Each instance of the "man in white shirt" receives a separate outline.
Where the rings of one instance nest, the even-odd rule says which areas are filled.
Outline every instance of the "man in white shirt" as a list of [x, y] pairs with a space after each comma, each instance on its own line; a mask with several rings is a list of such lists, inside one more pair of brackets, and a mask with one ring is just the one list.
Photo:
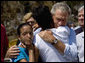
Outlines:
[[83, 6], [79, 8], [78, 13], [78, 21], [80, 26], [81, 27], [75, 30], [76, 32], [76, 36], [77, 44], [78, 52], [79, 62], [84, 62], [84, 6]]
[[[52, 44], [46, 42], [37, 34], [35, 37], [34, 42], [35, 46], [39, 49], [40, 55], [42, 59], [43, 62], [62, 62], [60, 61], [65, 62], [69, 62], [71, 61], [65, 58], [62, 57], [64, 57], [62, 53], [61, 55], [58, 51], [59, 50], [56, 50], [55, 46], [54, 48]], [[56, 37], [59, 41], [60, 39], [63, 43], [67, 43], [68, 44], [70, 32], [69, 28], [66, 26], [60, 26], [56, 29], [57, 28], [49, 29], [50, 30], [53, 32], [54, 37]], [[57, 60], [56, 61], [56, 59], [57, 59]]]
[[[65, 41], [59, 41], [59, 38], [56, 42], [56, 37], [55, 35], [57, 31], [58, 33], [58, 30], [55, 32], [54, 33], [52, 29], [51, 31], [52, 31], [55, 38], [54, 39], [52, 35], [51, 37], [52, 33], [51, 35], [46, 33], [45, 34], [43, 33], [40, 32], [40, 33], [36, 35], [34, 41], [35, 39], [34, 43], [39, 50], [40, 51], [40, 55], [43, 61], [46, 62], [76, 62], [77, 60], [77, 52], [76, 39], [75, 41], [76, 37], [75, 33], [71, 28], [70, 30], [69, 41], [65, 42], [67, 41], [63, 42]], [[66, 24], [66, 22], [70, 14], [70, 9], [67, 4], [61, 3], [57, 3], [51, 8], [55, 8], [53, 9], [52, 10], [53, 14], [52, 18], [53, 17], [54, 21], [55, 25], [54, 23], [55, 28], [58, 28], [60, 26], [65, 26]], [[39, 35], [43, 35], [44, 34], [44, 38], [47, 39], [45, 40]], [[50, 41], [51, 42], [52, 42], [52, 44], [50, 43], [46, 43]], [[61, 33], [61, 31], [59, 35], [63, 35]], [[49, 38], [49, 41], [47, 41], [46, 40], [48, 40]], [[63, 29], [60, 30], [63, 31]], [[50, 31], [48, 32], [51, 33]], [[55, 41], [55, 44], [53, 44], [54, 43]]]

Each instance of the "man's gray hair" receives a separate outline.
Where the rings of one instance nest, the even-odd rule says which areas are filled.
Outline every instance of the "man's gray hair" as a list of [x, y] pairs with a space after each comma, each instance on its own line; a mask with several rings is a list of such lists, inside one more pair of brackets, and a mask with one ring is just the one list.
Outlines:
[[83, 8], [84, 10], [84, 6], [81, 6], [78, 10], [79, 13]]
[[58, 11], [58, 9], [62, 11], [63, 12], [68, 12], [69, 17], [71, 14], [71, 10], [69, 6], [65, 3], [63, 2], [59, 2], [61, 3], [57, 3], [52, 6], [51, 13], [53, 16], [55, 13], [57, 9]]

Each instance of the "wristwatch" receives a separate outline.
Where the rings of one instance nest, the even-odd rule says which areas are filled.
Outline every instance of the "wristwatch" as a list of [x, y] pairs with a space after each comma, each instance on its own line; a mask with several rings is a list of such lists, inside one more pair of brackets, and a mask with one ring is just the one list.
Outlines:
[[52, 44], [52, 45], [57, 43], [58, 42], [56, 38], [53, 43]]

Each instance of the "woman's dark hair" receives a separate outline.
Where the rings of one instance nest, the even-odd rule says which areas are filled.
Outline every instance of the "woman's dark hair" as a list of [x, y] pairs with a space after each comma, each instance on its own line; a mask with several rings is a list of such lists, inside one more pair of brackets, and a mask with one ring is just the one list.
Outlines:
[[51, 13], [50, 12], [49, 7], [42, 5], [39, 6], [32, 9], [34, 10], [32, 10], [33, 16], [32, 14], [33, 17], [36, 21], [40, 27], [42, 27], [43, 30], [51, 28], [55, 27], [54, 26], [54, 25]]
[[28, 21], [27, 23], [23, 23], [18, 26], [17, 31], [17, 33], [20, 37], [20, 32], [21, 34], [20, 30], [22, 27], [28, 25], [32, 27], [29, 23]]

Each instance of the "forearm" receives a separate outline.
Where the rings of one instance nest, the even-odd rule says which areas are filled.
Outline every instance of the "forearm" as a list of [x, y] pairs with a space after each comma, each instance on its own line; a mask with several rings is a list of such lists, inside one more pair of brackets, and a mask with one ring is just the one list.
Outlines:
[[35, 58], [35, 62], [38, 62], [39, 56], [39, 51], [37, 47], [35, 47], [35, 51], [34, 54]]
[[62, 42], [58, 40], [59, 41], [55, 44], [54, 45], [55, 48], [62, 54], [63, 54], [64, 58], [68, 58], [66, 59], [73, 61], [77, 61], [78, 60], [77, 55], [77, 47], [75, 43], [73, 43], [70, 45], [67, 43], [63, 44]]
[[56, 41], [58, 42], [52, 45], [62, 54], [64, 54], [65, 46], [65, 44], [64, 44], [59, 40]]
[[35, 50], [31, 49], [29, 51], [29, 62], [35, 62], [34, 51]]

